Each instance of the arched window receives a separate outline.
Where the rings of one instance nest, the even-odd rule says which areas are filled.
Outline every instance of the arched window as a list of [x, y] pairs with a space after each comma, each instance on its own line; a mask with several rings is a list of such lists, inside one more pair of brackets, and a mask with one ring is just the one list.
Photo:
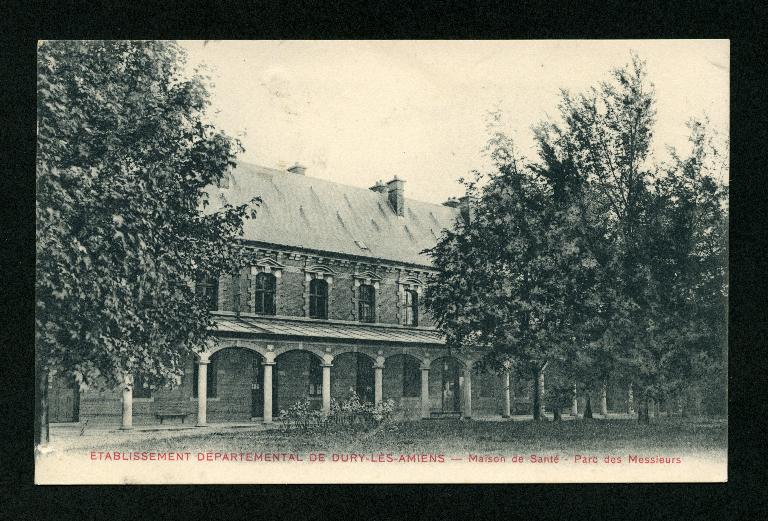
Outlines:
[[364, 284], [359, 286], [358, 291], [358, 317], [359, 321], [372, 323], [375, 322], [375, 288], [371, 285]]
[[309, 314], [310, 318], [323, 319], [328, 319], [328, 285], [324, 280], [318, 279], [312, 279], [310, 283]]
[[214, 278], [212, 279], [205, 279], [198, 282], [195, 286], [195, 291], [198, 297], [208, 304], [208, 310], [213, 311], [218, 310], [218, 279]]
[[413, 290], [405, 290], [405, 325], [410, 326], [418, 326], [419, 312], [419, 297], [417, 291]]
[[259, 314], [272, 315], [276, 315], [276, 278], [273, 274], [267, 273], [260, 273], [256, 276], [255, 283], [255, 304], [254, 311]]

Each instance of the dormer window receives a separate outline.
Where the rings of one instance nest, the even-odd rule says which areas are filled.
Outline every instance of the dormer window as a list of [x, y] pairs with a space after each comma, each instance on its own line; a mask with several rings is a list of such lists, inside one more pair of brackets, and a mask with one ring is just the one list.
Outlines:
[[255, 305], [254, 309], [256, 314], [272, 315], [276, 315], [276, 278], [273, 274], [262, 272], [257, 275], [255, 281]]
[[310, 281], [309, 304], [309, 314], [310, 318], [321, 319], [328, 319], [328, 284], [322, 279], [313, 279]]
[[375, 289], [373, 285], [361, 284], [358, 288], [358, 321], [365, 322], [371, 323], [375, 322]]
[[419, 312], [419, 296], [417, 290], [405, 290], [405, 325], [414, 327], [418, 326]]

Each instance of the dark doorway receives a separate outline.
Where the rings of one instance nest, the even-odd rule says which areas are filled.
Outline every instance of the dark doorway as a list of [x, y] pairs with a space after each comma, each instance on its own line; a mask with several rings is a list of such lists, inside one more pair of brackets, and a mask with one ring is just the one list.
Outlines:
[[375, 398], [374, 395], [374, 376], [373, 361], [368, 357], [364, 355], [356, 354], [357, 369], [356, 374], [356, 392], [361, 401], [373, 403]]
[[263, 368], [260, 357], [254, 356], [252, 360], [251, 400], [251, 418], [258, 418], [263, 417], [264, 391], [263, 386]]
[[461, 387], [460, 382], [460, 372], [459, 365], [454, 359], [444, 359], [442, 362], [442, 387], [441, 406], [442, 412], [453, 413], [460, 412], [460, 408], [461, 396], [460, 391]]
[[49, 391], [49, 422], [54, 423], [75, 422], [79, 422], [79, 386], [73, 377], [54, 376]]

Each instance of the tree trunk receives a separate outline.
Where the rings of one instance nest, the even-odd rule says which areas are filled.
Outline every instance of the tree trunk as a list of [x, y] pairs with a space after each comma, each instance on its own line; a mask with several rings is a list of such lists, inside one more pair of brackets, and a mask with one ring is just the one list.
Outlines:
[[634, 414], [634, 404], [633, 387], [631, 383], [629, 385], [628, 392], [627, 413], [631, 415]]
[[642, 402], [640, 408], [638, 412], [638, 422], [641, 424], [650, 424], [650, 417], [649, 413], [650, 411], [649, 399], [645, 398]]
[[607, 417], [608, 412], [607, 407], [607, 382], [603, 380], [600, 390], [600, 413], [604, 418]]
[[540, 368], [533, 371], [533, 392], [532, 415], [534, 421], [539, 421], [542, 419], [543, 401], [543, 372]]
[[576, 417], [578, 417], [578, 400], [577, 387], [574, 383], [573, 390], [572, 399], [571, 412], [571, 416]]
[[546, 419], [545, 415], [545, 411], [546, 397], [544, 383], [544, 369], [542, 368], [539, 372], [538, 381], [539, 403], [539, 414], [541, 419]]
[[49, 372], [41, 367], [41, 364], [37, 360], [36, 367], [36, 381], [35, 404], [34, 431], [34, 447], [46, 445], [49, 441], [48, 403], [48, 394]]
[[588, 391], [586, 398], [586, 403], [583, 417], [585, 418], [583, 419], [591, 419], [593, 418], [593, 414], [591, 404], [591, 396]]

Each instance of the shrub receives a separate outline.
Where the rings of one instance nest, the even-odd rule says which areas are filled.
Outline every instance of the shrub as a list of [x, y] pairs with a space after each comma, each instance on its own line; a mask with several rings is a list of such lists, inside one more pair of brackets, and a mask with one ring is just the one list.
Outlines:
[[395, 400], [389, 399], [376, 405], [370, 402], [361, 401], [357, 393], [353, 392], [349, 398], [341, 402], [332, 399], [330, 406], [330, 414], [326, 417], [322, 411], [312, 409], [310, 399], [293, 403], [287, 410], [281, 410], [278, 418], [283, 432], [296, 431], [335, 430], [340, 431], [366, 431], [384, 425], [391, 425], [396, 408]]

